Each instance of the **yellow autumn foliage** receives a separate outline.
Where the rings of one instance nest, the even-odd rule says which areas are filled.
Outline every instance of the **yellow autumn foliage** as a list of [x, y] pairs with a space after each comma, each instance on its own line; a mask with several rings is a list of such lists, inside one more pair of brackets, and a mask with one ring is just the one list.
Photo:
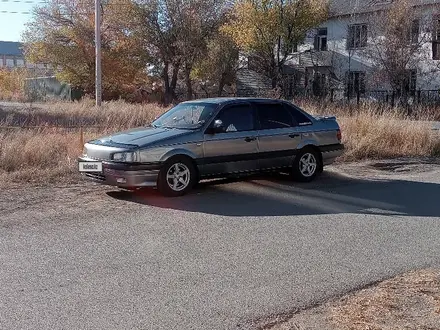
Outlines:
[[322, 21], [326, 19], [328, 12], [328, 2], [320, 0], [243, 0], [237, 2], [232, 13], [232, 20], [226, 24], [220, 29], [231, 36], [234, 40], [243, 50], [254, 51], [273, 52], [275, 46], [281, 38], [283, 45], [290, 45], [294, 43], [300, 43], [305, 37], [307, 31], [319, 25]]

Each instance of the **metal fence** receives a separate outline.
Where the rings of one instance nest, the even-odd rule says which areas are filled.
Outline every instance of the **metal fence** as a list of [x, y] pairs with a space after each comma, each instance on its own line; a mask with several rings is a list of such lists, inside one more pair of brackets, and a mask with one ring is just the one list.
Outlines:
[[[304, 100], [333, 102], [344, 103], [352, 103], [356, 104], [365, 103], [377, 103], [391, 106], [404, 105], [431, 105], [433, 106], [440, 105], [440, 90], [419, 90], [413, 91], [405, 95], [403, 95], [397, 91], [389, 90], [370, 90], [362, 92], [359, 91], [353, 95], [348, 95], [345, 89], [330, 89], [320, 95], [315, 95], [312, 93], [296, 93], [293, 98]], [[283, 98], [288, 98], [284, 94]]]
[[399, 92], [395, 91], [369, 91], [365, 93], [364, 97], [372, 101], [390, 104], [391, 106], [395, 105], [400, 102], [406, 103], [410, 105], [416, 104], [427, 105], [440, 105], [440, 90], [416, 90], [403, 97]]
[[37, 77], [29, 78], [25, 79], [24, 88], [26, 98], [31, 101], [45, 101], [58, 99], [59, 100], [79, 100], [82, 96], [81, 92], [73, 88], [68, 84], [59, 82], [54, 76], [49, 76], [47, 77]]

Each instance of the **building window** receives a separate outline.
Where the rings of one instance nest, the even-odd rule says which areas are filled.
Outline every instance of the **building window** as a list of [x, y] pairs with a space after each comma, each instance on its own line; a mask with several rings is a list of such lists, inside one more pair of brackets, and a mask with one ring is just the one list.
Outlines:
[[368, 29], [366, 24], [354, 24], [356, 25], [351, 25], [348, 27], [348, 31], [347, 48], [350, 49], [355, 49], [362, 48], [367, 46], [367, 37]]
[[258, 71], [259, 65], [258, 57], [253, 55], [249, 55], [247, 61], [247, 65], [249, 70]]
[[317, 30], [317, 34], [315, 35], [314, 44], [314, 49], [317, 51], [327, 51], [327, 28], [320, 28], [318, 29]]
[[434, 20], [433, 32], [432, 39], [432, 44], [433, 60], [440, 60], [440, 17], [437, 16]]
[[365, 84], [365, 72], [361, 71], [351, 71], [347, 73], [347, 94], [349, 98], [355, 96], [359, 94], [364, 94], [366, 89]]
[[293, 44], [292, 50], [293, 52], [294, 53], [298, 52], [298, 42], [295, 41]]
[[[407, 70], [407, 75], [403, 83], [404, 93], [405, 94], [411, 96], [415, 96], [416, 92], [417, 84], [417, 70]], [[398, 94], [402, 94], [400, 89], [397, 90]]]
[[408, 39], [412, 44], [416, 44], [420, 41], [419, 40], [420, 21], [421, 20], [416, 19], [415, 21], [414, 19], [411, 25], [411, 29], [407, 32], [409, 33]]
[[16, 66], [19, 67], [24, 67], [25, 65], [24, 59], [17, 58], [16, 61]]
[[411, 70], [409, 73], [409, 89], [410, 95], [415, 95], [417, 86], [417, 70]]
[[15, 66], [14, 59], [12, 58], [6, 58], [6, 67], [9, 67], [10, 68]]
[[315, 72], [314, 77], [312, 84], [312, 89], [314, 97], [315, 96], [325, 96], [326, 92], [327, 82], [327, 75], [323, 73], [319, 72]]
[[286, 97], [291, 97], [294, 95], [295, 83], [295, 77], [293, 74], [289, 74], [284, 76], [284, 93]]

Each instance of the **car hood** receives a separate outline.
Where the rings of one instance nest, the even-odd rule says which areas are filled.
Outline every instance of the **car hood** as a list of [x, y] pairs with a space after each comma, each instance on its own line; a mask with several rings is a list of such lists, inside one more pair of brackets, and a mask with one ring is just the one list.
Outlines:
[[116, 133], [90, 142], [90, 143], [95, 144], [109, 146], [137, 146], [141, 147], [160, 142], [164, 142], [171, 139], [181, 136], [190, 134], [194, 131], [187, 130], [173, 129], [164, 128], [144, 127]]

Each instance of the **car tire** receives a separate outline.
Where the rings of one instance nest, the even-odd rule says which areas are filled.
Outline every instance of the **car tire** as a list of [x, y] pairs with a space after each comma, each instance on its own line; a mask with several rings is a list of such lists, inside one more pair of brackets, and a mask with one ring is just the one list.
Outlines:
[[166, 197], [175, 197], [182, 196], [192, 189], [197, 181], [197, 173], [191, 160], [186, 157], [181, 157], [174, 157], [165, 162], [159, 173], [157, 185], [159, 192]]
[[314, 180], [319, 173], [322, 166], [321, 163], [321, 158], [319, 154], [316, 150], [312, 148], [307, 147], [300, 150], [293, 162], [292, 171], [292, 175], [295, 180], [302, 182], [310, 182]]

